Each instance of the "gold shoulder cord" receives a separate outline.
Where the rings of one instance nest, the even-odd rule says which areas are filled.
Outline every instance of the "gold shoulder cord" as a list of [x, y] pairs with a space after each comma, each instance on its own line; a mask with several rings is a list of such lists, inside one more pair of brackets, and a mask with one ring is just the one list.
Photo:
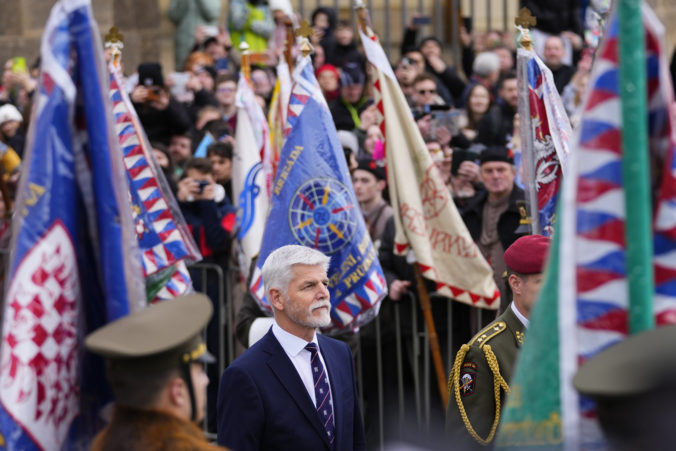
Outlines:
[[460, 389], [460, 370], [465, 357], [470, 348], [469, 344], [464, 344], [458, 352], [449, 378], [448, 385], [449, 395], [453, 384], [454, 396], [460, 412], [461, 417], [466, 428], [472, 437], [480, 444], [485, 446], [491, 443], [496, 432], [499, 423], [501, 406], [500, 395], [500, 388], [504, 389], [507, 394], [510, 391], [509, 386], [501, 375], [497, 359], [489, 344], [480, 345], [484, 353], [489, 367], [493, 373], [494, 383], [495, 409], [494, 422], [488, 435], [484, 440], [480, 437], [471, 424], [468, 417], [461, 398]]

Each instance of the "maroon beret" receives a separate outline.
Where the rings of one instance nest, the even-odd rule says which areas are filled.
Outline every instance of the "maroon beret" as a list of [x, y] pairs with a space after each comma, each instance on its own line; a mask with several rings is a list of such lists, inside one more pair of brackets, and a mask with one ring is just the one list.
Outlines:
[[516, 240], [504, 253], [504, 260], [508, 268], [513, 271], [522, 274], [533, 274], [542, 272], [550, 243], [550, 239], [541, 235], [527, 235]]

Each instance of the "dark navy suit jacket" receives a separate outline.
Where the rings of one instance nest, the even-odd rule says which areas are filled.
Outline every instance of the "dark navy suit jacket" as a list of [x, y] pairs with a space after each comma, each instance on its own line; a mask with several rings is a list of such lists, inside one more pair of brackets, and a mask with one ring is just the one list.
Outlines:
[[[222, 375], [219, 388], [217, 409], [218, 417], [218, 443], [234, 451], [269, 450], [319, 451], [331, 449], [326, 432], [314, 405], [293, 364], [270, 329], [265, 336], [231, 364]], [[328, 370], [333, 398], [336, 436], [333, 451], [365, 450], [365, 441], [354, 374], [353, 358], [349, 347], [344, 343], [318, 334], [319, 347]]]

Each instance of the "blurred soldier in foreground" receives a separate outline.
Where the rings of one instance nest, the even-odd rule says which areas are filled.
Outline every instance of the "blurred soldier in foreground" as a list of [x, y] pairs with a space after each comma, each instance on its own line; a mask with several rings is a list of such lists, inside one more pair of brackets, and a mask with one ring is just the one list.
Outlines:
[[529, 324], [529, 316], [538, 294], [542, 281], [542, 272], [550, 240], [542, 235], [530, 235], [519, 238], [511, 245], [504, 254], [508, 277], [508, 283], [513, 296], [513, 301], [503, 314], [476, 335], [469, 343], [462, 346], [458, 353], [449, 378], [449, 402], [447, 410], [446, 427], [450, 439], [459, 444], [458, 449], [480, 449], [492, 443], [499, 422], [501, 410], [520, 347], [523, 343], [524, 333]]
[[211, 302], [203, 294], [190, 294], [176, 299], [164, 301], [110, 323], [89, 335], [85, 343], [87, 349], [106, 358], [108, 376], [115, 399], [115, 407], [111, 421], [95, 438], [91, 449], [95, 451], [120, 450], [152, 450], [175, 449], [208, 450], [224, 449], [209, 444], [196, 424], [204, 418], [206, 402], [206, 388], [209, 381], [204, 371], [203, 363], [212, 363], [215, 359], [206, 349], [201, 333], [212, 314]]
[[591, 397], [596, 403], [598, 419], [607, 439], [609, 450], [672, 450], [676, 441], [676, 348], [676, 326], [671, 325], [636, 334], [603, 351], [583, 364], [573, 379], [574, 386], [581, 394]]

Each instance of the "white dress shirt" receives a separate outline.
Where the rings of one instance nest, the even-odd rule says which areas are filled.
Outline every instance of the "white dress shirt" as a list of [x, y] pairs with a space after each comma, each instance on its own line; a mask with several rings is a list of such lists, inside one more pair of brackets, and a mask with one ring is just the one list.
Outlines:
[[[302, 339], [284, 330], [275, 321], [272, 326], [272, 332], [290, 359], [301, 379], [314, 405], [316, 406], [316, 399], [314, 385], [315, 385], [311, 369], [311, 353], [304, 347], [309, 343]], [[319, 346], [316, 333], [313, 337], [312, 342], [316, 344], [319, 350], [318, 355], [326, 373], [327, 379], [330, 388], [330, 377], [328, 373], [328, 369], [321, 353], [321, 349]], [[333, 394], [330, 398], [333, 399]]]
[[529, 319], [528, 319], [519, 311], [514, 302], [513, 301], [510, 305], [510, 306], [512, 310], [520, 321], [521, 321], [525, 328], [528, 329], [529, 325]]

